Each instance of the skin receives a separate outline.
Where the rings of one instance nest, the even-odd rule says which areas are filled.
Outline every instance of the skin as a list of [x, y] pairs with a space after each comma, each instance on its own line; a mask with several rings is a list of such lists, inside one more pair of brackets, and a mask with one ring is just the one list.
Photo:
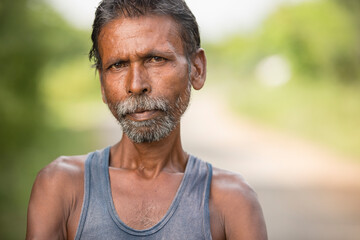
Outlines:
[[[119, 18], [105, 25], [100, 34], [99, 45], [102, 67], [99, 71], [101, 78], [101, 91], [105, 104], [121, 101], [134, 94], [147, 94], [152, 97], [166, 97], [173, 105], [179, 96], [183, 95], [189, 80], [188, 65], [179, 33], [177, 24], [168, 16], [143, 16], [138, 18]], [[157, 223], [165, 214], [173, 199], [182, 179], [189, 155], [182, 149], [180, 133], [180, 123], [168, 136], [157, 142], [135, 144], [124, 134], [121, 141], [111, 147], [109, 172], [114, 204], [120, 218], [129, 226], [136, 229], [146, 229]], [[40, 171], [34, 183], [28, 210], [28, 225], [26, 239], [74, 239], [80, 217], [84, 191], [84, 162], [87, 156], [60, 157]], [[238, 174], [214, 168], [209, 202], [212, 239], [251, 240], [263, 240], [267, 238], [263, 214], [255, 193]], [[202, 89], [206, 76], [206, 60], [204, 51], [200, 48], [190, 59], [190, 79], [192, 87], [197, 90]], [[163, 114], [161, 111], [148, 111], [125, 116], [135, 121], [142, 121]]]

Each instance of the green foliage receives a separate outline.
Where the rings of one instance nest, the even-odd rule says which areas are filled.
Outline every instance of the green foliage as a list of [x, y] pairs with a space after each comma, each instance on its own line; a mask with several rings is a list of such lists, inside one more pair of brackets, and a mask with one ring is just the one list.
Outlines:
[[36, 134], [36, 138], [31, 139], [31, 148], [20, 149], [13, 158], [9, 160], [13, 162], [6, 167], [6, 169], [2, 168], [0, 173], [0, 209], [1, 213], [0, 218], [0, 239], [12, 240], [25, 239], [26, 221], [27, 207], [30, 195], [32, 185], [39, 170], [56, 158], [61, 155], [77, 155], [86, 153], [92, 151], [97, 148], [99, 143], [95, 141], [96, 138], [93, 131], [78, 131], [63, 129], [59, 129], [43, 128]]
[[314, 81], [322, 79], [340, 81], [346, 83], [358, 82], [360, 78], [360, 52], [358, 28], [348, 11], [340, 7], [333, 1], [311, 1], [296, 5], [286, 5], [282, 7], [267, 19], [263, 25], [256, 33], [250, 36], [244, 36], [240, 35], [232, 37], [218, 46], [207, 46], [216, 56], [218, 60], [227, 62], [226, 66], [236, 70], [240, 77], [252, 73], [258, 62], [264, 57], [275, 54], [279, 54], [285, 57], [291, 62], [293, 73], [297, 76]]
[[[1, 214], [0, 221], [0, 239], [24, 239], [26, 224], [26, 210], [30, 192], [36, 173], [49, 162], [60, 154], [74, 154], [74, 145], [77, 149], [77, 154], [89, 151], [93, 148], [94, 142], [91, 133], [82, 131], [74, 132], [63, 129], [53, 129], [48, 122], [50, 112], [48, 103], [52, 99], [44, 93], [43, 85], [47, 85], [47, 81], [53, 81], [54, 72], [57, 66], [63, 66], [65, 62], [74, 63], [72, 58], [85, 58], [90, 45], [87, 41], [89, 35], [71, 27], [55, 12], [40, 1], [34, 0], [1, 0], [0, 5], [0, 134], [0, 210]], [[53, 69], [45, 74], [44, 69]], [[66, 91], [66, 87], [62, 87], [59, 91]], [[64, 74], [64, 80], [69, 76]]]
[[259, 41], [266, 44], [265, 49], [270, 52], [281, 53], [288, 57], [293, 65], [293, 69], [297, 75], [316, 77], [336, 78], [342, 81], [353, 81], [358, 80], [359, 72], [357, 67], [360, 64], [357, 46], [356, 29], [348, 14], [336, 4], [328, 1], [318, 1], [314, 2], [307, 2], [295, 7], [284, 7], [277, 12], [266, 21], [263, 31], [260, 37]]
[[360, 25], [360, 1], [356, 0], [331, 0], [333, 1], [339, 6], [344, 8], [352, 19], [353, 23], [357, 26], [357, 31], [358, 35], [360, 33], [360, 29], [358, 28]]
[[[360, 98], [358, 93], [360, 88], [360, 2], [356, 0], [319, 0], [317, 1], [308, 1], [295, 5], [285, 5], [272, 14], [257, 31], [250, 35], [235, 35], [216, 45], [205, 45], [209, 60], [209, 79], [217, 84], [222, 83], [230, 97], [231, 103], [238, 112], [255, 120], [318, 141], [344, 153], [360, 157], [360, 144], [358, 126], [360, 119]], [[265, 86], [259, 82], [256, 76], [257, 66], [262, 59], [274, 55], [279, 55], [290, 62], [292, 77], [287, 84], [276, 87]]]
[[56, 14], [40, 2], [20, 0], [16, 1], [6, 0], [1, 2], [0, 15], [0, 70], [1, 74], [0, 99], [0, 131], [2, 134], [0, 145], [1, 156], [9, 156], [9, 154], [14, 153], [18, 147], [26, 145], [43, 123], [44, 111], [39, 93], [39, 76], [44, 66], [51, 62], [59, 62], [77, 54], [86, 54], [83, 34], [73, 30]]
[[62, 128], [84, 129], [93, 128], [99, 121], [99, 111], [107, 110], [101, 99], [100, 82], [95, 74], [95, 70], [90, 67], [91, 65], [89, 61], [83, 56], [60, 63], [54, 64], [49, 64], [44, 70], [41, 78], [40, 93], [43, 99], [47, 99], [44, 105], [48, 111], [46, 122], [51, 126], [55, 128], [64, 127]]

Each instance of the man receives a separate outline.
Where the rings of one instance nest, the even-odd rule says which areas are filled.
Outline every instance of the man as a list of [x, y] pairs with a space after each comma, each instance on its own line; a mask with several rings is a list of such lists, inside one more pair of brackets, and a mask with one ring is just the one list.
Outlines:
[[95, 60], [95, 65], [99, 73], [103, 100], [123, 128], [123, 135], [121, 141], [110, 147], [82, 156], [61, 157], [40, 171], [34, 184], [29, 205], [27, 239], [203, 239], [235, 239], [258, 240], [267, 239], [265, 225], [261, 209], [255, 194], [239, 175], [215, 168], [187, 153], [182, 148], [180, 134], [180, 118], [188, 106], [191, 86], [197, 90], [202, 89], [206, 76], [206, 59], [204, 50], [200, 48], [200, 39], [196, 19], [182, 0], [102, 0], [96, 12], [92, 36], [93, 46], [89, 56]]

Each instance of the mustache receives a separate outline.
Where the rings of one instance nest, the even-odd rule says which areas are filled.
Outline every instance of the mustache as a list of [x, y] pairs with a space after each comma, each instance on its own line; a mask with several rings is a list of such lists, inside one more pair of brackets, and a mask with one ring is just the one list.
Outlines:
[[130, 114], [141, 111], [148, 111], [155, 110], [168, 111], [169, 105], [168, 101], [166, 99], [160, 98], [153, 98], [146, 95], [133, 95], [122, 101], [115, 104], [115, 109], [118, 115], [124, 116], [128, 114]]

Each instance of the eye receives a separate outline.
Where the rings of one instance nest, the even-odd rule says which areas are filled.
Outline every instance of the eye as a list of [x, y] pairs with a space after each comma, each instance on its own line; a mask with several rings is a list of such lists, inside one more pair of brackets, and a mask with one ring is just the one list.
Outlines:
[[108, 68], [110, 69], [114, 69], [114, 70], [123, 68], [127, 66], [129, 64], [126, 62], [118, 62], [114, 64], [113, 64]]
[[154, 57], [149, 58], [149, 62], [153, 63], [157, 63], [165, 61], [165, 58], [157, 56], [152, 56]]

